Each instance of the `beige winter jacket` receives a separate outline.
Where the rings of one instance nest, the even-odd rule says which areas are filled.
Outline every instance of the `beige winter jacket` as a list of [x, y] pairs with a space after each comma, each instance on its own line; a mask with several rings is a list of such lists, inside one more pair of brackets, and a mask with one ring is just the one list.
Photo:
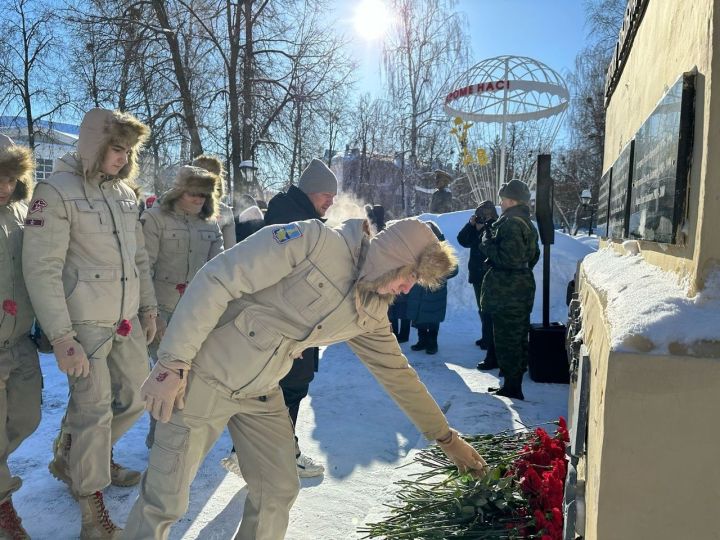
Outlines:
[[26, 217], [28, 206], [23, 202], [17, 201], [0, 207], [0, 348], [8, 348], [18, 341], [22, 337], [28, 335], [34, 319], [34, 315], [23, 277], [22, 266], [23, 223]]
[[75, 154], [66, 154], [56, 164], [53, 174], [37, 186], [26, 225], [23, 253], [23, 269], [30, 296], [40, 324], [51, 341], [72, 332], [72, 324], [87, 323], [102, 326], [114, 326], [124, 319], [131, 320], [138, 312], [157, 307], [150, 274], [135, 193], [123, 181], [98, 174], [84, 182], [79, 157]]
[[223, 239], [216, 220], [208, 220], [176, 210], [171, 212], [163, 210], [157, 205], [143, 212], [141, 218], [151, 274], [159, 308], [170, 313], [173, 312], [186, 286], [204, 264], [223, 250]]
[[346, 341], [358, 356], [423, 433], [430, 439], [441, 437], [449, 431], [443, 414], [402, 353], [387, 318], [388, 302], [376, 295], [362, 296], [357, 294], [355, 285], [367, 251], [368, 241], [362, 230], [363, 220], [352, 220], [335, 229], [326, 227], [318, 220], [309, 220], [287, 225], [268, 226], [213, 259], [198, 272], [180, 301], [159, 350], [160, 361], [183, 361], [199, 376], [222, 393], [236, 398], [261, 396], [268, 393], [290, 369], [293, 361], [305, 348]]

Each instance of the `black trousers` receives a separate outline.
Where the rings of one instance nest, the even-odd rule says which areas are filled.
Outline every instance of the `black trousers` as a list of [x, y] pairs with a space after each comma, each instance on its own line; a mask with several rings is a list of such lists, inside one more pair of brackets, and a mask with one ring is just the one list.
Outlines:
[[288, 408], [291, 419], [294, 427], [297, 419], [300, 403], [308, 394], [310, 382], [314, 379], [314, 374], [317, 370], [318, 366], [319, 352], [319, 348], [311, 348], [303, 351], [302, 356], [294, 360], [293, 366], [286, 376], [280, 380], [279, 384], [283, 392], [285, 403]]

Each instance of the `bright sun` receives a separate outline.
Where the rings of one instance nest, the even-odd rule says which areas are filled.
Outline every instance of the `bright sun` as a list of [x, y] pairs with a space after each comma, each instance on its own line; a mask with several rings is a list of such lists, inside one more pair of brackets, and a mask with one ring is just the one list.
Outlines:
[[385, 3], [381, 0], [362, 0], [355, 9], [354, 16], [354, 24], [356, 32], [363, 38], [367, 40], [374, 40], [383, 37], [390, 23], [390, 13]]

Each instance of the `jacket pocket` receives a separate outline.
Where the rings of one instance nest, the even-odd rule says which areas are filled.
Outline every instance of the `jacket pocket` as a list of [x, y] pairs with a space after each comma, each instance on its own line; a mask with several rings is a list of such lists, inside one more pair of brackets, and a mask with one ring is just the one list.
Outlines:
[[77, 224], [79, 232], [85, 234], [107, 233], [111, 231], [110, 218], [105, 203], [97, 201], [94, 207], [90, 205], [89, 201], [80, 199], [75, 201], [75, 205], [77, 212]]
[[103, 267], [89, 267], [78, 270], [77, 284], [66, 299], [69, 314], [73, 322], [88, 321], [114, 321], [118, 319], [120, 303], [120, 292], [119, 269]]
[[120, 200], [118, 202], [123, 214], [123, 218], [125, 230], [129, 232], [135, 232], [139, 219], [139, 210], [135, 201], [129, 200]]
[[301, 314], [307, 314], [309, 309], [313, 315], [325, 316], [330, 309], [332, 304], [332, 298], [334, 294], [339, 294], [335, 288], [324, 275], [320, 270], [313, 266], [308, 272], [286, 281], [283, 292], [283, 299], [291, 306]]
[[163, 231], [162, 249], [175, 253], [183, 253], [187, 254], [189, 249], [189, 236], [188, 231], [180, 229], [167, 229]]

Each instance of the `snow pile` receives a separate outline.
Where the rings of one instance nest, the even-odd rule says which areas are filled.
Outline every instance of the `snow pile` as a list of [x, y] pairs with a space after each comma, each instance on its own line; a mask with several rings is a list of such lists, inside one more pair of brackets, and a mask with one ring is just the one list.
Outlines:
[[716, 341], [720, 339], [720, 298], [716, 292], [720, 283], [720, 274], [715, 273], [708, 281], [704, 292], [689, 298], [687, 287], [680, 283], [676, 275], [662, 270], [646, 262], [638, 255], [616, 253], [610, 246], [585, 258], [583, 266], [589, 282], [606, 297], [607, 320], [611, 321], [610, 327], [610, 346], [614, 351], [640, 351], [662, 354], [691, 351], [698, 342]]

